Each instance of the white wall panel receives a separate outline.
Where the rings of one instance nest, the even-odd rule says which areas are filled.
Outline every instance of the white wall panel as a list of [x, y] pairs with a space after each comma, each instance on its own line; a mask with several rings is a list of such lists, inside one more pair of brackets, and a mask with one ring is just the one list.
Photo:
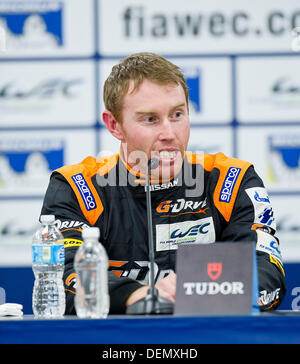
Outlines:
[[0, 127], [45, 127], [47, 126], [94, 125], [96, 116], [95, 107], [95, 90], [94, 67], [93, 62], [85, 60], [77, 61], [65, 61], [60, 61], [34, 62], [0, 62]]
[[246, 58], [242, 57], [237, 60], [237, 78], [238, 82], [237, 89], [237, 98], [238, 120], [242, 122], [266, 122], [270, 123], [279, 122], [300, 122], [300, 57], [283, 57], [273, 56], [271, 57]]

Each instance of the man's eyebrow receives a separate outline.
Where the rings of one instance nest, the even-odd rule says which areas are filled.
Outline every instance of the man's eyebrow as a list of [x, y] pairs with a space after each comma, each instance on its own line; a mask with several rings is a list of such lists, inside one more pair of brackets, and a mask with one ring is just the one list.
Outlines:
[[[140, 110], [135, 112], [136, 115], [151, 114], [156, 114], [157, 112], [158, 111], [150, 110]], [[171, 108], [171, 110], [174, 110], [180, 107], [182, 107], [186, 106], [186, 103], [184, 102], [182, 103], [180, 103]]]
[[173, 110], [178, 108], [186, 106], [186, 103], [184, 102], [176, 105], [172, 108]]
[[136, 115], [151, 114], [155, 114], [156, 112], [152, 110], [139, 110], [141, 111], [136, 111], [135, 113]]

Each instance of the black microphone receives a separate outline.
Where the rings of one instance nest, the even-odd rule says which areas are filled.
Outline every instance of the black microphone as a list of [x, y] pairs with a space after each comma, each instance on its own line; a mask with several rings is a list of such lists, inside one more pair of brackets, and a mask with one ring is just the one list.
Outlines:
[[150, 287], [148, 291], [147, 296], [128, 307], [126, 311], [127, 314], [137, 315], [154, 314], [173, 314], [173, 303], [159, 296], [158, 291], [155, 287], [154, 267], [155, 259], [153, 237], [152, 211], [151, 202], [151, 188], [150, 184], [149, 171], [152, 169], [156, 169], [159, 165], [159, 160], [156, 158], [151, 158], [148, 162], [146, 177], [146, 194], [147, 216], [148, 237], [149, 259], [150, 264], [149, 273], [149, 283]]

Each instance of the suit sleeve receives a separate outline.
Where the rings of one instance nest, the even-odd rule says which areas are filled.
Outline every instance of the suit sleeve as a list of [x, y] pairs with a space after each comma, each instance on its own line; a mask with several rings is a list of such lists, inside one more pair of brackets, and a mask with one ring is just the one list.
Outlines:
[[280, 249], [279, 240], [276, 236], [276, 223], [273, 209], [269, 197], [261, 179], [257, 174], [252, 165], [247, 171], [240, 186], [230, 220], [223, 232], [222, 237], [222, 241], [252, 241], [256, 242], [256, 246], [259, 286], [259, 306], [262, 311], [275, 309], [279, 306], [283, 299], [286, 291], [285, 276]]
[[[76, 314], [74, 303], [74, 298], [76, 294], [76, 276], [73, 262], [78, 248], [83, 243], [81, 234], [83, 229], [90, 226], [88, 222], [85, 218], [80, 208], [73, 190], [63, 176], [55, 172], [51, 176], [49, 185], [44, 198], [41, 214], [54, 214], [56, 219], [56, 224], [64, 236], [65, 252], [65, 266], [63, 278], [64, 282], [66, 297], [66, 309], [65, 314]], [[120, 314], [125, 313], [125, 303], [130, 294], [141, 286], [137, 281], [126, 278], [121, 278], [108, 271], [109, 292], [110, 298], [110, 314]]]

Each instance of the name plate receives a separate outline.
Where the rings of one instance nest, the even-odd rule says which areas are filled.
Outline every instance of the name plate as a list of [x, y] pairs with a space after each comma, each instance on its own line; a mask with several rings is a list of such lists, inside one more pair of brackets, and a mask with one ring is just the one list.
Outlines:
[[238, 243], [229, 243], [222, 242], [204, 245], [183, 245], [178, 247], [176, 264], [177, 280], [175, 314], [188, 314], [219, 315], [228, 314], [232, 315], [249, 314], [258, 311], [258, 287], [257, 268], [255, 244], [246, 242]]

